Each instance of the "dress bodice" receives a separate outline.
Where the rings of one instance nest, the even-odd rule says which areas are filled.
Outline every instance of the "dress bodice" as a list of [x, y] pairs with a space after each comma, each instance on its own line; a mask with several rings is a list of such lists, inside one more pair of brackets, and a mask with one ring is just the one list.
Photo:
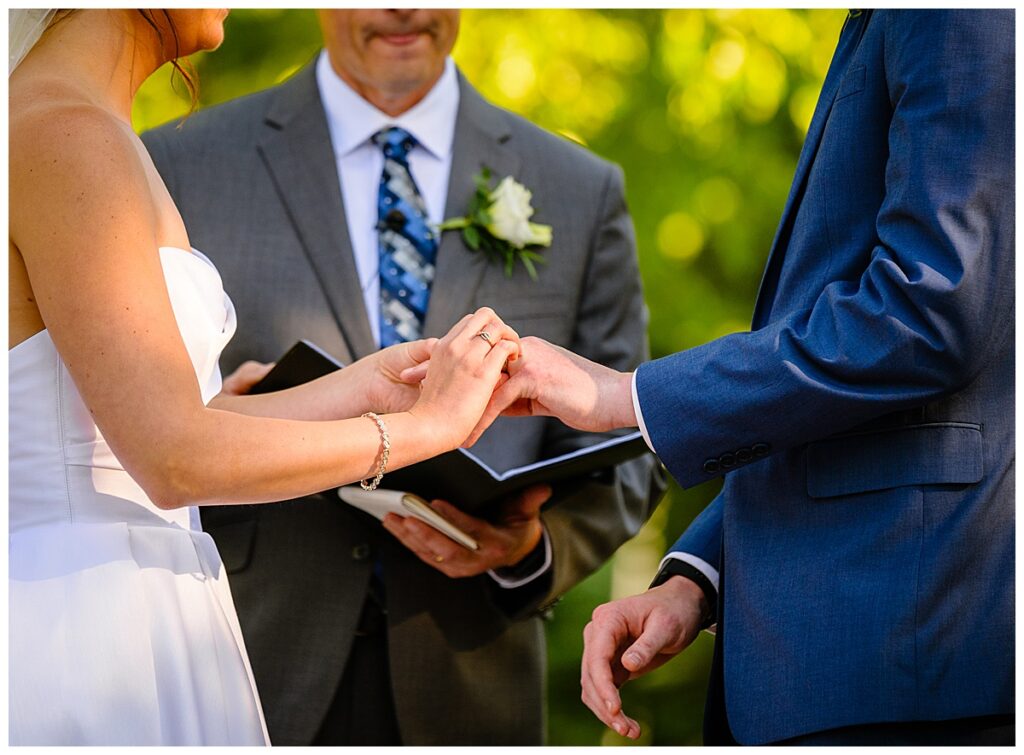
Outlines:
[[[9, 652], [10, 743], [15, 744], [94, 745], [249, 745], [270, 743], [222, 561], [211, 537], [202, 531], [196, 507], [161, 511], [124, 469], [101, 434], [46, 329], [9, 350]], [[193, 364], [203, 401], [208, 403], [222, 388], [217, 359], [235, 329], [235, 311], [211, 262], [200, 254], [168, 246], [159, 250], [167, 290], [180, 334]]]
[[[168, 511], [158, 509], [129, 477], [102, 436], [46, 329], [9, 350], [9, 391], [10, 531], [55, 521], [68, 523], [117, 520], [140, 523], [157, 523], [154, 517], [192, 529], [199, 529], [197, 511], [193, 508]], [[178, 327], [196, 373], [204, 404], [221, 390], [218, 356], [236, 329], [235, 312], [215, 267], [203, 254], [174, 247], [162, 247], [159, 252], [169, 296]]]

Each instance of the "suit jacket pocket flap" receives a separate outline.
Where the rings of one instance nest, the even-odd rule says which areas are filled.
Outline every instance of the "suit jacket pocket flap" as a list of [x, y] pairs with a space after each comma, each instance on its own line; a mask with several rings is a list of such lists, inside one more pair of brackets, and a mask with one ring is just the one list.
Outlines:
[[912, 426], [884, 432], [834, 437], [809, 444], [807, 455], [807, 490], [811, 497], [824, 498], [913, 485], [946, 484], [971, 484], [980, 481], [983, 475], [982, 433], [979, 426], [965, 423], [938, 423]]
[[866, 67], [862, 65], [849, 68], [842, 80], [836, 98], [837, 101], [861, 91], [865, 88], [866, 74]]

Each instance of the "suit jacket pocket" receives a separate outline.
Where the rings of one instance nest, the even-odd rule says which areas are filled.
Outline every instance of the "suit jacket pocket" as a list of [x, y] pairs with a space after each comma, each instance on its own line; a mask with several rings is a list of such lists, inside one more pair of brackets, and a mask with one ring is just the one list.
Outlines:
[[858, 93], [864, 90], [866, 82], [866, 66], [862, 65], [858, 65], [850, 68], [844, 75], [839, 87], [836, 97], [836, 102], [850, 96]]
[[807, 491], [812, 498], [827, 498], [907, 486], [947, 484], [974, 484], [983, 478], [983, 440], [981, 426], [972, 423], [944, 422], [908, 426], [884, 432], [854, 434], [829, 438], [807, 445]]

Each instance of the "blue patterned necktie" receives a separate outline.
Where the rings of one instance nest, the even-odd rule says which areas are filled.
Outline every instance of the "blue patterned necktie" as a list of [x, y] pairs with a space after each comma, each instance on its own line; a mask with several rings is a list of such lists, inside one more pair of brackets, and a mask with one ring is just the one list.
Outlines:
[[384, 152], [384, 165], [378, 192], [378, 237], [380, 272], [381, 348], [422, 337], [438, 245], [435, 233], [429, 225], [425, 203], [409, 170], [408, 155], [417, 142], [407, 131], [397, 127], [390, 127], [375, 134], [372, 140]]

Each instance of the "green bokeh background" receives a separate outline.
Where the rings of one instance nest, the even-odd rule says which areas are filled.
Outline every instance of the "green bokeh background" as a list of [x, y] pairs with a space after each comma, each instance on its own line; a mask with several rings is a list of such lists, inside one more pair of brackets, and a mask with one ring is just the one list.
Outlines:
[[[651, 316], [650, 341], [655, 358], [748, 328], [760, 276], [817, 96], [847, 11], [840, 10], [543, 10], [465, 10], [454, 57], [470, 81], [490, 100], [585, 146], [625, 168], [628, 200], [636, 227], [642, 275]], [[715, 482], [686, 491], [674, 485], [646, 527], [605, 566], [563, 598], [548, 625], [550, 744], [632, 744], [600, 726], [579, 700], [579, 668], [583, 629], [595, 605], [644, 590], [666, 548], [719, 490]], [[256, 91], [286, 79], [313, 58], [322, 43], [314, 12], [308, 10], [234, 10], [226, 22], [226, 39], [220, 50], [192, 57], [200, 78], [200, 107]], [[654, 673], [624, 687], [625, 708], [644, 728], [640, 744], [698, 744], [713, 639], [704, 633], [692, 648]], [[133, 120], [140, 131], [184, 115], [189, 105], [180, 81], [171, 88], [169, 67], [149, 80], [138, 96]]]

